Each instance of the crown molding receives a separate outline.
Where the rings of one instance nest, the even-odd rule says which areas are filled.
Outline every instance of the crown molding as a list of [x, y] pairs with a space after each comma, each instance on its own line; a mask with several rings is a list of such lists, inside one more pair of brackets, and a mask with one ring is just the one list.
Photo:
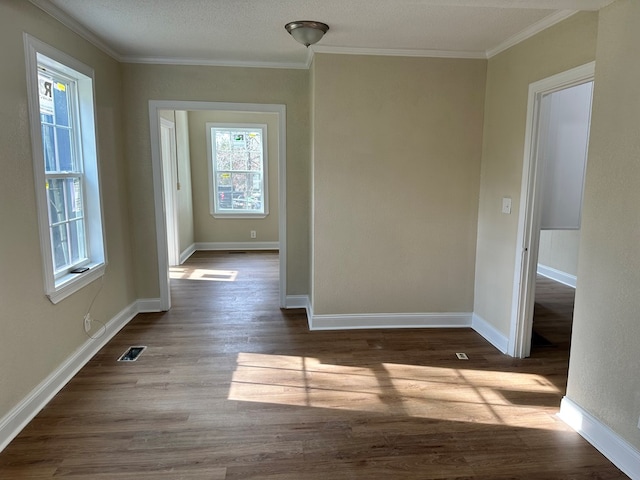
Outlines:
[[122, 61], [122, 56], [108, 45], [93, 32], [74, 19], [59, 8], [47, 0], [28, 0], [34, 5], [42, 10], [80, 36], [92, 44], [117, 61]]
[[495, 47], [486, 51], [486, 58], [490, 58], [512, 47], [550, 27], [578, 13], [578, 10], [560, 10], [546, 17], [509, 38]]
[[205, 66], [228, 67], [263, 68], [288, 69], [308, 69], [309, 65], [308, 58], [303, 62], [268, 62], [223, 60], [175, 57], [154, 57], [132, 56], [123, 56], [119, 58], [122, 63], [143, 64], [174, 65]]
[[309, 48], [314, 53], [340, 54], [349, 55], [395, 56], [408, 57], [454, 58], [463, 59], [486, 59], [486, 53], [483, 51], [451, 51], [443, 50], [415, 49], [391, 49], [371, 48], [349, 47], [313, 46]]

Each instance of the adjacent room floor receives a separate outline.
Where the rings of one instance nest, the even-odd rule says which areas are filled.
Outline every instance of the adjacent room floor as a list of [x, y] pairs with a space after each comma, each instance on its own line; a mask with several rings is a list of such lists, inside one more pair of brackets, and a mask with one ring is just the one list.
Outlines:
[[[271, 480], [342, 479], [609, 479], [626, 478], [617, 468], [555, 416], [565, 390], [568, 358], [562, 335], [538, 321], [535, 328], [551, 345], [535, 347], [530, 359], [518, 360], [502, 355], [471, 329], [375, 330], [309, 332], [303, 310], [283, 311], [278, 308], [278, 253], [247, 253], [197, 252], [182, 266], [171, 269], [173, 310], [165, 313], [139, 315], [100, 351], [0, 455], [0, 479], [71, 477], [81, 479], [267, 479]], [[118, 363], [117, 358], [131, 345], [148, 346], [136, 362]], [[466, 352], [470, 360], [457, 360], [455, 352]]]

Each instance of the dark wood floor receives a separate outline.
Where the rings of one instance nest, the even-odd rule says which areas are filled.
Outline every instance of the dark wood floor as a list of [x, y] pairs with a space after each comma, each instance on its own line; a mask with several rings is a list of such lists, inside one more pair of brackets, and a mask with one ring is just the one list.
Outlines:
[[534, 332], [538, 333], [547, 342], [533, 343], [532, 355], [540, 354], [540, 348], [551, 347], [562, 350], [566, 354], [567, 362], [569, 355], [575, 293], [575, 289], [539, 275], [536, 282], [536, 292], [534, 312]]
[[[519, 360], [503, 356], [470, 329], [325, 332], [309, 332], [303, 311], [281, 311], [278, 307], [277, 255], [272, 253], [235, 254], [199, 252], [173, 272], [172, 288], [173, 308], [169, 313], [139, 315], [116, 337], [102, 349], [0, 455], [0, 479], [71, 477], [81, 479], [266, 479], [270, 480], [341, 479], [606, 479], [627, 478], [589, 444], [555, 417], [566, 385], [567, 353], [553, 325], [535, 324], [552, 345], [534, 348], [532, 358]], [[136, 363], [116, 363], [116, 359], [131, 345], [149, 346]], [[457, 360], [454, 352], [467, 352], [469, 361]]]

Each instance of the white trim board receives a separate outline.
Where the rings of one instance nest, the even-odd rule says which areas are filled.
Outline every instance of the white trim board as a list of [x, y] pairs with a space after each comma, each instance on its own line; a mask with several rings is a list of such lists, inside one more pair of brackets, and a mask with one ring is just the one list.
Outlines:
[[573, 275], [567, 273], [538, 263], [537, 268], [537, 274], [571, 287], [575, 289], [577, 282], [577, 277]]
[[137, 308], [137, 313], [145, 313], [160, 312], [162, 311], [160, 298], [144, 298], [136, 300], [136, 304]]
[[291, 306], [287, 305], [287, 308], [306, 308], [310, 331], [327, 330], [377, 329], [424, 328], [471, 328], [503, 354], [507, 352], [509, 345], [509, 339], [476, 313], [405, 313], [369, 314], [314, 315], [307, 296], [292, 297]]
[[295, 309], [300, 308], [309, 310], [309, 297], [306, 295], [287, 295], [285, 309]]
[[328, 314], [315, 315], [308, 307], [308, 318], [310, 330], [339, 330], [362, 329], [387, 329], [410, 328], [469, 328], [472, 324], [472, 313], [394, 313], [372, 314]]
[[578, 13], [578, 10], [560, 10], [531, 25], [507, 39], [498, 45], [486, 51], [486, 58], [490, 59], [494, 56], [526, 40], [560, 22]]
[[640, 479], [640, 452], [607, 426], [576, 403], [565, 396], [562, 400], [558, 417], [576, 431], [615, 465], [627, 475], [633, 479]]
[[208, 251], [220, 251], [229, 250], [233, 251], [242, 250], [279, 250], [280, 248], [279, 242], [199, 242], [195, 244], [195, 250]]
[[36, 387], [18, 404], [7, 413], [0, 421], [0, 453], [51, 400], [81, 369], [105, 345], [125, 326], [139, 313], [146, 311], [159, 311], [159, 309], [151, 310], [151, 307], [159, 307], [159, 299], [140, 299], [126, 307], [105, 324], [105, 331], [103, 335], [94, 339], [90, 338], [71, 355], [67, 359]]
[[509, 341], [508, 337], [499, 332], [496, 328], [477, 314], [473, 313], [471, 327], [472, 328], [502, 353], [506, 355], [509, 345]]
[[192, 243], [191, 245], [186, 248], [183, 252], [181, 252], [179, 259], [180, 264], [182, 264], [196, 251], [196, 247], [195, 243]]

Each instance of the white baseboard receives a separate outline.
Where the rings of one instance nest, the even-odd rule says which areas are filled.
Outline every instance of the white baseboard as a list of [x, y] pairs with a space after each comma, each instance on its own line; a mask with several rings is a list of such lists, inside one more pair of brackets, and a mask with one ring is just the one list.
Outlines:
[[142, 299], [138, 299], [135, 303], [137, 311], [136, 313], [147, 313], [158, 312], [162, 311], [160, 298], [144, 298]]
[[195, 250], [202, 250], [215, 251], [222, 250], [222, 251], [229, 250], [233, 251], [240, 250], [279, 250], [279, 242], [199, 242], [195, 244]]
[[537, 272], [538, 274], [553, 280], [571, 287], [576, 289], [577, 280], [576, 276], [561, 271], [538, 263], [537, 268]]
[[182, 264], [196, 251], [196, 245], [197, 244], [193, 243], [188, 247], [180, 254], [179, 259], [179, 263]]
[[310, 307], [308, 310], [309, 330], [339, 330], [362, 329], [387, 329], [410, 328], [459, 328], [471, 326], [471, 313], [400, 313], [378, 314], [354, 314], [332, 315], [314, 315]]
[[632, 479], [640, 479], [640, 452], [603, 423], [567, 397], [564, 397], [561, 403], [561, 407], [558, 417], [575, 430], [622, 471]]
[[286, 303], [285, 308], [290, 309], [302, 308], [307, 309], [309, 306], [309, 297], [306, 295], [286, 295]]
[[120, 312], [105, 324], [105, 331], [103, 335], [94, 339], [89, 339], [36, 387], [17, 405], [0, 420], [0, 453], [22, 430], [74, 376], [96, 353], [139, 313], [138, 302], [134, 302]]
[[492, 325], [478, 315], [474, 313], [472, 317], [472, 322], [471, 327], [502, 353], [507, 354], [509, 343], [509, 339], [500, 332]]

